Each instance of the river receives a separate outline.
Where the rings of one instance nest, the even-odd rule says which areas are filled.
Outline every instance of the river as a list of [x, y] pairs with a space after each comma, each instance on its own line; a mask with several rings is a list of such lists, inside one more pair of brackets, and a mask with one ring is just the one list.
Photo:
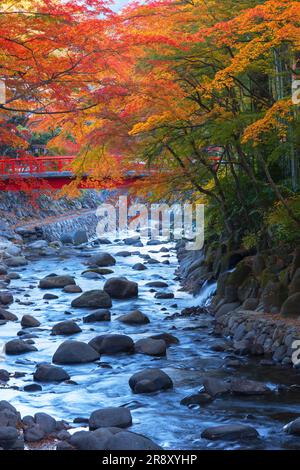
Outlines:
[[[174, 245], [170, 243], [156, 246], [128, 247], [119, 240], [109, 245], [95, 246], [90, 245], [76, 250], [76, 254], [69, 258], [45, 257], [29, 263], [26, 267], [17, 269], [22, 279], [12, 281], [9, 287], [15, 298], [10, 310], [20, 318], [25, 314], [32, 314], [41, 322], [41, 326], [32, 330], [37, 351], [17, 356], [7, 356], [0, 366], [12, 372], [25, 372], [26, 376], [11, 379], [8, 386], [1, 387], [1, 398], [10, 402], [24, 415], [42, 411], [58, 419], [63, 419], [71, 423], [75, 417], [88, 418], [91, 412], [102, 407], [126, 405], [130, 408], [133, 416], [133, 424], [130, 430], [147, 436], [166, 449], [265, 449], [300, 448], [300, 439], [288, 435], [282, 431], [283, 425], [299, 415], [299, 389], [292, 393], [278, 392], [278, 385], [300, 384], [300, 372], [289, 368], [259, 365], [259, 359], [238, 358], [240, 365], [231, 366], [232, 353], [227, 351], [219, 352], [215, 346], [224, 340], [213, 336], [213, 317], [207, 314], [186, 317], [170, 318], [175, 312], [179, 312], [187, 306], [207, 300], [205, 295], [196, 300], [181, 290], [175, 274], [178, 263]], [[102, 355], [100, 363], [69, 366], [64, 366], [74, 383], [42, 384], [42, 392], [23, 392], [23, 386], [32, 382], [32, 374], [37, 363], [50, 362], [53, 354], [66, 337], [49, 335], [53, 325], [68, 318], [77, 321], [82, 329], [81, 333], [73, 335], [74, 339], [87, 342], [95, 336], [105, 333], [123, 333], [132, 337], [134, 341], [157, 333], [168, 332], [176, 336], [181, 343], [169, 347], [165, 358], [155, 358], [140, 354], [106, 356]], [[124, 276], [139, 283], [139, 297], [133, 300], [113, 301], [112, 321], [89, 324], [82, 323], [82, 317], [90, 312], [84, 309], [74, 309], [70, 308], [71, 300], [79, 294], [67, 294], [60, 290], [51, 290], [60, 297], [46, 302], [43, 298], [45, 291], [38, 288], [38, 281], [50, 273], [73, 275], [83, 291], [102, 288], [105, 280], [111, 276]], [[179, 404], [183, 398], [201, 390], [203, 378], [209, 376], [222, 378], [243, 377], [264, 382], [275, 392], [269, 396], [243, 397], [223, 396], [204, 406], [197, 405], [189, 407]], [[174, 382], [174, 390], [153, 394], [133, 395], [127, 380], [136, 372], [146, 367], [158, 367], [168, 373]], [[258, 430], [260, 439], [233, 442], [211, 441], [201, 438], [201, 433], [206, 427], [227, 423], [238, 423], [249, 424]], [[92, 280], [84, 278], [81, 274], [85, 267], [86, 257], [101, 250], [114, 254], [125, 249], [134, 253], [129, 257], [116, 256], [117, 264], [112, 268], [115, 274]], [[150, 323], [142, 326], [129, 326], [116, 321], [117, 316], [138, 308], [150, 318]], [[164, 279], [169, 285], [168, 291], [174, 292], [175, 299], [157, 300], [145, 283], [158, 279]], [[0, 340], [5, 341], [15, 338], [20, 328], [19, 323], [10, 322], [0, 327]], [[158, 260], [159, 264], [146, 264], [148, 269], [144, 271], [132, 270], [134, 263], [146, 261], [142, 256], [147, 254]], [[169, 253], [159, 251], [162, 246], [169, 248]], [[161, 264], [168, 259], [171, 264]]]

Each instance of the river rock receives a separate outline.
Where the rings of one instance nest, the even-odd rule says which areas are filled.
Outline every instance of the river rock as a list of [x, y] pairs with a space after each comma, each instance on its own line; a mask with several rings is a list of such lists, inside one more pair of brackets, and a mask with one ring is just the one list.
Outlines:
[[101, 290], [92, 290], [83, 293], [83, 294], [72, 301], [71, 306], [77, 308], [109, 308], [112, 306], [112, 302], [110, 296], [107, 291]]
[[142, 271], [147, 269], [147, 268], [144, 264], [140, 263], [137, 263], [133, 265], [132, 269], [138, 271]]
[[255, 298], [249, 298], [245, 300], [242, 305], [242, 309], [246, 310], [255, 311], [259, 304], [259, 299]]
[[201, 437], [206, 439], [213, 440], [235, 440], [253, 438], [258, 438], [259, 435], [255, 428], [247, 425], [237, 424], [230, 424], [226, 425], [222, 425], [218, 426], [210, 427], [206, 429], [202, 432]]
[[49, 364], [39, 364], [36, 369], [33, 376], [35, 381], [42, 382], [60, 382], [65, 381], [70, 379], [69, 375], [63, 368]]
[[63, 288], [63, 291], [67, 293], [81, 293], [82, 291], [82, 290], [79, 285], [70, 284], [72, 285], [68, 285]]
[[141, 241], [140, 236], [134, 236], [127, 238], [123, 239], [124, 244], [127, 245], [135, 245], [135, 244], [140, 242]]
[[231, 381], [230, 386], [231, 393], [238, 395], [244, 395], [248, 396], [253, 395], [267, 395], [272, 393], [271, 389], [263, 383], [251, 380], [241, 379], [235, 379]]
[[27, 442], [37, 442], [45, 438], [47, 436], [46, 435], [42, 428], [38, 425], [34, 424], [34, 425], [24, 430], [24, 440]]
[[40, 288], [43, 289], [59, 288], [63, 288], [68, 285], [72, 285], [76, 283], [75, 282], [74, 278], [68, 275], [52, 275], [44, 278], [40, 280], [39, 285]]
[[28, 392], [35, 392], [42, 391], [42, 389], [41, 385], [40, 385], [33, 383], [31, 384], [26, 385], [23, 387], [23, 391]]
[[281, 308], [280, 314], [285, 317], [296, 317], [300, 316], [300, 293], [296, 293], [288, 297], [283, 304]]
[[240, 302], [229, 302], [231, 303], [226, 303], [219, 307], [216, 312], [216, 316], [219, 317], [227, 314], [232, 311], [233, 311], [239, 307], [240, 306]]
[[196, 405], [204, 405], [212, 402], [213, 401], [213, 397], [206, 393], [199, 393], [184, 398], [184, 399], [181, 400], [180, 404], [185, 406]]
[[135, 310], [127, 314], [122, 315], [117, 318], [117, 320], [123, 323], [133, 325], [142, 325], [150, 323], [150, 321], [148, 317], [140, 311], [139, 310]]
[[99, 244], [106, 244], [104, 245], [112, 244], [112, 242], [107, 238], [102, 237], [97, 240]]
[[12, 271], [13, 272], [9, 272], [6, 277], [7, 279], [12, 280], [16, 280], [21, 279], [21, 277], [19, 273]]
[[70, 335], [74, 334], [79, 333], [82, 331], [81, 329], [76, 322], [71, 320], [66, 320], [68, 321], [63, 321], [53, 326], [51, 333], [51, 335]]
[[0, 426], [0, 447], [4, 449], [5, 450], [11, 449], [16, 442], [18, 438], [18, 432], [14, 427], [8, 426]]
[[131, 281], [124, 277], [116, 277], [108, 279], [104, 285], [104, 289], [112, 298], [119, 299], [126, 299], [136, 297], [138, 296], [138, 283]]
[[7, 267], [2, 264], [0, 264], [0, 275], [3, 276], [1, 275], [6, 275], [8, 274]]
[[90, 257], [87, 264], [91, 266], [97, 266], [101, 267], [112, 266], [116, 264], [116, 261], [114, 257], [108, 253], [102, 252], [104, 253], [98, 253]]
[[78, 230], [74, 233], [73, 238], [73, 243], [76, 245], [80, 245], [88, 242], [88, 238], [87, 233], [85, 230]]
[[25, 257], [19, 256], [11, 256], [11, 257], [6, 259], [5, 262], [8, 267], [14, 267], [12, 268], [19, 267], [27, 266], [28, 262]]
[[73, 238], [72, 234], [68, 233], [63, 233], [60, 238], [61, 243], [66, 244], [73, 244]]
[[155, 368], [151, 369], [145, 369], [141, 371], [134, 374], [129, 380], [129, 385], [134, 393], [150, 393], [158, 391], [165, 390], [169, 389], [173, 387], [173, 383], [170, 377], [166, 373], [159, 369]]
[[203, 384], [206, 393], [213, 397], [219, 396], [230, 392], [230, 384], [227, 383], [222, 380], [216, 378], [210, 377], [204, 379]]
[[284, 426], [283, 430], [289, 434], [300, 436], [300, 418], [298, 418], [296, 419]]
[[89, 323], [106, 321], [110, 321], [111, 319], [111, 314], [109, 310], [105, 309], [99, 309], [88, 315], [83, 318], [83, 322], [85, 323]]
[[134, 342], [129, 336], [117, 334], [105, 334], [103, 335], [97, 336], [90, 341], [89, 344], [92, 347], [100, 354], [114, 354], [126, 352], [126, 353], [134, 351]]
[[11, 321], [17, 321], [18, 319], [18, 317], [14, 314], [2, 308], [0, 308], [0, 320]]
[[5, 382], [9, 381], [10, 377], [9, 373], [8, 371], [4, 369], [0, 369], [0, 382]]
[[167, 333], [161, 333], [159, 334], [158, 334], [150, 336], [150, 338], [155, 339], [160, 339], [164, 340], [167, 346], [169, 346], [173, 344], [179, 344], [180, 342], [178, 338], [171, 334]]
[[34, 415], [34, 420], [36, 424], [37, 425], [44, 431], [46, 435], [53, 433], [56, 429], [57, 424], [55, 419], [49, 415], [45, 413], [41, 412], [39, 412]]
[[32, 345], [31, 345], [24, 341], [18, 339], [14, 339], [6, 343], [5, 348], [6, 354], [9, 355], [16, 355], [25, 353], [30, 352], [37, 351], [37, 348]]
[[135, 343], [135, 352], [140, 353], [151, 356], [165, 356], [166, 354], [166, 344], [164, 340], [160, 339], [142, 338]]
[[99, 429], [95, 431], [80, 431], [73, 434], [70, 439], [69, 444], [74, 448], [78, 450], [94, 450], [98, 451], [103, 450], [107, 450], [108, 446], [107, 445], [109, 441], [114, 435], [107, 429]]
[[54, 300], [59, 298], [59, 296], [51, 293], [46, 293], [45, 295], [44, 293], [43, 299], [46, 300]]
[[146, 284], [147, 287], [158, 288], [167, 288], [168, 286], [168, 284], [166, 282], [162, 281], [151, 281], [147, 283]]
[[30, 315], [24, 315], [21, 320], [21, 326], [24, 328], [31, 328], [40, 326], [40, 322], [34, 317]]
[[131, 432], [126, 431], [122, 431], [117, 433], [111, 437], [107, 444], [107, 448], [110, 450], [129, 450], [127, 451], [139, 450], [148, 451], [161, 450], [163, 449], [148, 438], [142, 435]]
[[45, 240], [38, 240], [28, 244], [27, 247], [28, 248], [32, 250], [40, 250], [46, 248], [48, 248], [48, 242]]
[[12, 294], [8, 292], [0, 292], [0, 304], [5, 305], [5, 306], [10, 304], [14, 302], [14, 299]]
[[173, 293], [163, 292], [158, 292], [156, 293], [155, 294], [155, 298], [158, 299], [172, 299], [174, 298], [174, 294]]
[[113, 427], [126, 428], [132, 424], [132, 418], [131, 413], [129, 409], [124, 407], [108, 407], [93, 411], [89, 419], [89, 426], [90, 430], [94, 430], [99, 428], [108, 427]]
[[121, 252], [117, 252], [116, 255], [116, 256], [125, 257], [129, 257], [133, 254], [131, 252], [127, 251], [119, 251]]
[[93, 362], [99, 359], [100, 357], [96, 350], [89, 345], [83, 342], [75, 341], [66, 341], [60, 345], [53, 356], [52, 363], [63, 364], [81, 364], [86, 363]]
[[99, 279], [103, 279], [103, 277], [98, 273], [94, 271], [86, 271], [81, 275], [86, 279], [94, 280]]

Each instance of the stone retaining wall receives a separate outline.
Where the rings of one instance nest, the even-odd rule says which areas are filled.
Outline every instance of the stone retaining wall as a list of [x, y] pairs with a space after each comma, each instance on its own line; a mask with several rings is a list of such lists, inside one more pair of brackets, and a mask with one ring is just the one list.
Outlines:
[[291, 324], [284, 320], [276, 318], [271, 318], [271, 316], [263, 316], [257, 312], [242, 310], [236, 310], [223, 315], [216, 315], [214, 332], [219, 335], [228, 336], [232, 339], [234, 351], [242, 355], [264, 356], [264, 358], [271, 359], [274, 363], [288, 364], [292, 364], [292, 355], [295, 350], [293, 346], [294, 341], [300, 341], [300, 326]]

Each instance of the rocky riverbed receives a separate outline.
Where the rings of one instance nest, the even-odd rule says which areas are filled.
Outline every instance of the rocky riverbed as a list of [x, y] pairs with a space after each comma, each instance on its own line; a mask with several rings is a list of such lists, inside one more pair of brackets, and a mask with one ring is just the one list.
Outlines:
[[[257, 356], [248, 356], [236, 349], [229, 330], [224, 338], [218, 330], [215, 318], [203, 305], [214, 289], [202, 290], [196, 299], [181, 288], [180, 277], [186, 279], [184, 261], [178, 271], [177, 250], [172, 243], [135, 237], [127, 239], [87, 241], [83, 231], [78, 231], [75, 237], [68, 238], [67, 234], [55, 242], [26, 240], [25, 245], [7, 244], [1, 265], [0, 320], [0, 338], [4, 347], [0, 369], [0, 447], [4, 449], [42, 448], [49, 449], [131, 450], [136, 449], [296, 449], [300, 447], [300, 422], [299, 418], [300, 371]], [[188, 264], [198, 263], [197, 254], [192, 254]]]

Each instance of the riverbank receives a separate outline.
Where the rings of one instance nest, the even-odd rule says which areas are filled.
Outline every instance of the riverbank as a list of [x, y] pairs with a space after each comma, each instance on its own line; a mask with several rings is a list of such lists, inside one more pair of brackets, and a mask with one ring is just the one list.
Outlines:
[[[178, 272], [183, 284], [187, 289], [195, 294], [205, 291], [210, 295], [209, 310], [215, 318], [214, 334], [231, 338], [232, 342], [232, 351], [239, 355], [247, 355], [258, 357], [263, 361], [297, 367], [300, 354], [297, 354], [300, 338], [300, 254], [299, 250], [288, 251], [284, 249], [256, 254], [252, 254], [243, 249], [221, 255], [222, 251], [219, 247], [215, 252], [209, 248], [196, 252], [186, 252], [182, 244], [178, 244], [179, 267]], [[202, 302], [208, 299], [202, 298]]]

